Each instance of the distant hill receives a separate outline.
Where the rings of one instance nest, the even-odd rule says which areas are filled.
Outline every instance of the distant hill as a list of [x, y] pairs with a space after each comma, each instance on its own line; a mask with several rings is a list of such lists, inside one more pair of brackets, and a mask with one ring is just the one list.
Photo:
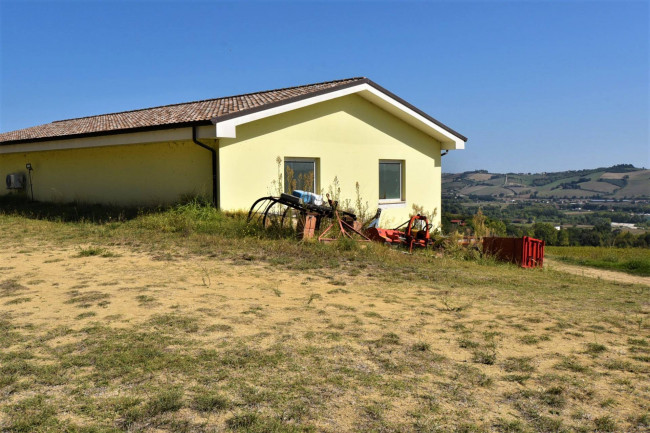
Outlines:
[[580, 198], [605, 199], [650, 199], [650, 169], [637, 168], [630, 164], [622, 164], [609, 167], [583, 170], [546, 173], [509, 173], [505, 174], [497, 173], [490, 173], [484, 170], [480, 170], [456, 174], [442, 173], [442, 189], [444, 195], [460, 195], [469, 197], [522, 198], [576, 199]]

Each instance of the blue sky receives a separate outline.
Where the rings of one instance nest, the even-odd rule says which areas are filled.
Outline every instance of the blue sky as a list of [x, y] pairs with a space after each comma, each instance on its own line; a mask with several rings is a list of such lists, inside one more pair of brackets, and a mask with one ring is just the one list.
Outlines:
[[608, 1], [306, 2], [281, 2], [113, 1], [0, 1], [0, 131], [9, 131], [55, 120], [195, 100], [355, 76], [368, 77], [470, 138], [465, 150], [452, 152], [443, 160], [443, 171], [454, 172], [476, 169], [527, 172], [588, 168], [621, 163], [650, 167], [649, 1]]

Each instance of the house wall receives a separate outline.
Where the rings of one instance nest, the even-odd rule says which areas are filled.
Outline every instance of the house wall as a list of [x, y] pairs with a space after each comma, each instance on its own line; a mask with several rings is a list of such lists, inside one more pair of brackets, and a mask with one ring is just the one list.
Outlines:
[[[101, 147], [0, 154], [0, 195], [17, 192], [5, 188], [4, 180], [7, 174], [17, 172], [26, 174], [25, 164], [29, 162], [33, 168], [32, 174], [34, 197], [37, 201], [99, 203], [123, 205], [155, 205], [177, 202], [183, 195], [198, 195], [211, 196], [211, 168], [209, 152], [188, 141], [170, 141], [162, 143], [116, 145]], [[29, 186], [24, 192], [29, 193]]]
[[[237, 139], [218, 139], [220, 158], [220, 202], [224, 210], [247, 210], [258, 197], [277, 193], [272, 184], [278, 177], [276, 158], [316, 158], [318, 163], [317, 184], [321, 192], [327, 192], [337, 177], [341, 190], [341, 201], [348, 199], [354, 203], [356, 197], [355, 184], [359, 182], [361, 198], [367, 203], [369, 213], [373, 215], [379, 203], [379, 160], [404, 160], [404, 201], [383, 210], [382, 223], [386, 228], [404, 222], [413, 212], [413, 204], [420, 206], [427, 212], [440, 211], [441, 178], [439, 142], [357, 95], [351, 95], [237, 126]], [[149, 205], [174, 203], [186, 195], [211, 196], [211, 169], [209, 152], [190, 142], [191, 127], [167, 131], [115, 135], [55, 142], [0, 147], [0, 181], [13, 172], [25, 172], [25, 164], [29, 162], [33, 167], [34, 198], [40, 201], [102, 203], [124, 205]], [[214, 131], [214, 125], [198, 128], [201, 141], [208, 144], [217, 142], [208, 138]], [[78, 148], [65, 150], [47, 150], [64, 143]], [[14, 193], [0, 182], [1, 194]], [[142, 140], [157, 141], [145, 144], [130, 144]]]
[[286, 158], [297, 157], [318, 159], [317, 187], [326, 193], [337, 176], [341, 189], [341, 199], [356, 200], [355, 183], [359, 183], [362, 200], [368, 202], [369, 212], [373, 215], [379, 204], [379, 160], [404, 160], [405, 202], [383, 210], [381, 223], [388, 227], [404, 222], [413, 211], [412, 204], [420, 205], [428, 212], [439, 211], [434, 224], [439, 225], [441, 188], [440, 143], [359, 96], [351, 95], [344, 97], [238, 126], [236, 139], [220, 139], [221, 207], [230, 210], [247, 210], [257, 198], [276, 192], [272, 184], [278, 176], [277, 157]]

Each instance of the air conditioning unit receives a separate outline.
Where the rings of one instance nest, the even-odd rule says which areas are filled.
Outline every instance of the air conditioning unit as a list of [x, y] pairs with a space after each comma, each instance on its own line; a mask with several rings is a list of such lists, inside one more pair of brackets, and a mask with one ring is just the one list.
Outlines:
[[25, 188], [25, 175], [21, 173], [14, 173], [6, 175], [6, 183], [7, 189], [21, 189]]

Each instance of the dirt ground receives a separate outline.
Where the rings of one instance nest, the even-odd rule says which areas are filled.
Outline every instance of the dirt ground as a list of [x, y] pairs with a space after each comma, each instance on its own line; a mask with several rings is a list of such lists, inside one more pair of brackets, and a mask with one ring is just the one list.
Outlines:
[[[506, 425], [504, 419], [516, 419], [534, 410], [546, 413], [551, 404], [550, 415], [525, 415], [538, 424], [571, 406], [565, 422], [591, 426], [594, 419], [609, 420], [615, 408], [618, 425], [638, 417], [650, 406], [648, 381], [635, 385], [640, 370], [610, 370], [602, 366], [627, 354], [628, 335], [647, 336], [647, 327], [637, 326], [625, 315], [587, 300], [585, 311], [577, 311], [569, 298], [511, 297], [508, 290], [489, 286], [489, 275], [482, 287], [452, 291], [457, 284], [453, 280], [388, 282], [366, 272], [339, 273], [331, 270], [294, 271], [246, 256], [236, 259], [196, 257], [170, 251], [158, 255], [113, 245], [92, 256], [83, 256], [84, 246], [58, 246], [29, 241], [0, 250], [0, 281], [13, 291], [2, 300], [2, 311], [35, 338], [58, 327], [74, 330], [47, 343], [53, 348], [83, 341], [85, 329], [92, 323], [108, 324], [118, 330], [144, 325], [157, 315], [176, 314], [196, 318], [200, 326], [192, 337], [207, 347], [226, 347], [231, 341], [253, 341], [257, 351], [275, 347], [280, 343], [296, 350], [298, 359], [315, 350], [324, 360], [324, 370], [311, 371], [309, 365], [299, 365], [310, 387], [321, 381], [327, 384], [328, 393], [309, 391], [324, 401], [307, 404], [310, 422], [319, 431], [383, 430], [386, 425], [398, 426], [393, 431], [421, 431], [407, 426], [429, 418], [440, 424], [461, 425], [464, 418], [482, 425]], [[647, 283], [632, 277], [549, 262], [551, 275], [564, 278], [557, 270], [626, 283]], [[224, 423], [233, 411], [207, 416], [184, 409], [179, 414], [201, 425]], [[329, 379], [342, 376], [342, 371], [354, 378], [330, 390]], [[635, 287], [621, 286], [632, 306], [639, 302]], [[18, 404], [26, 392], [4, 395], [6, 404]], [[602, 356], [585, 350], [596, 342], [608, 347]], [[224, 391], [234, 400], [243, 398], [224, 384]], [[356, 383], [364, 374], [381, 384]], [[416, 348], [430, 354], [424, 368]], [[426, 409], [425, 399], [436, 399], [435, 409]], [[271, 376], [253, 383], [262, 390]], [[67, 393], [57, 388], [55, 396]], [[76, 422], [84, 422], [84, 418], [70, 418]], [[647, 300], [638, 308], [647, 309]], [[608, 289], [598, 286], [599, 293]]]
[[650, 286], [650, 277], [637, 276], [628, 274], [623, 272], [613, 271], [569, 264], [556, 260], [545, 258], [544, 261], [544, 266], [552, 270], [569, 273], [586, 277], [606, 280], [625, 283]]

